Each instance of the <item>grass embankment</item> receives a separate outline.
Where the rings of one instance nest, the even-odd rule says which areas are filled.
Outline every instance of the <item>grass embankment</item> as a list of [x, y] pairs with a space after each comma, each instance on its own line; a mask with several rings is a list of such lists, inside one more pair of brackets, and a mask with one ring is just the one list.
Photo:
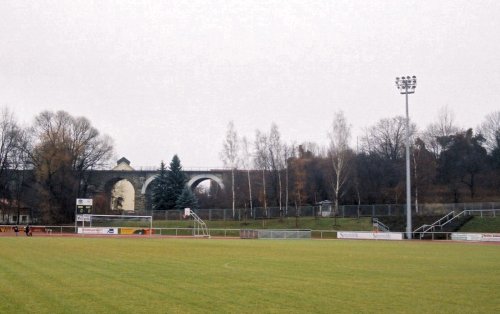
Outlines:
[[[233, 221], [229, 220], [225, 221], [220, 220], [212, 221], [205, 221], [209, 229], [232, 229], [236, 230], [243, 229], [303, 229], [333, 231], [369, 231], [373, 230], [372, 222], [370, 217], [352, 218], [327, 218], [301, 217], [297, 219], [296, 217], [288, 217], [281, 219], [252, 220], [242, 221]], [[458, 232], [500, 232], [500, 217], [475, 217], [462, 226]], [[193, 228], [195, 221], [188, 219], [182, 220], [153, 220], [153, 228]], [[145, 227], [144, 223], [136, 223], [128, 222], [125, 226], [136, 227], [140, 226]], [[229, 235], [230, 231], [225, 232], [219, 231], [213, 231], [211, 235]], [[178, 231], [178, 235], [186, 234], [188, 235], [193, 233], [190, 231]], [[176, 231], [162, 231], [162, 234], [175, 234]], [[400, 223], [402, 231], [406, 220], [402, 219]], [[323, 233], [324, 236], [333, 238], [334, 234]], [[233, 236], [239, 236], [239, 233], [235, 231]], [[312, 237], [319, 237], [316, 231]], [[104, 224], [106, 227], [110, 224]], [[396, 230], [394, 227], [390, 230]], [[161, 233], [158, 229], [156, 232]], [[417, 222], [414, 226], [418, 226]]]
[[500, 232], [500, 217], [475, 217], [469, 221], [463, 226], [461, 227], [459, 231], [462, 232]]
[[42, 313], [333, 313], [385, 312], [390, 313], [498, 313], [500, 302], [494, 292], [500, 288], [500, 271], [498, 267], [500, 251], [498, 246], [450, 243], [367, 241], [322, 241], [292, 240], [282, 241], [125, 238], [4, 237], [0, 242], [0, 313], [32, 312]]
[[[208, 228], [221, 229], [300, 229], [323, 230], [347, 230], [368, 231], [373, 229], [371, 222], [371, 218], [367, 217], [358, 218], [337, 218], [336, 220], [332, 218], [321, 218], [303, 217], [296, 219], [294, 216], [281, 219], [252, 220], [242, 221], [205, 221]], [[156, 220], [153, 227], [160, 228], [188, 228], [193, 227], [193, 220]]]
[[[209, 229], [213, 229], [210, 234], [214, 235], [239, 236], [239, 232], [234, 231], [232, 235], [230, 229], [236, 230], [243, 229], [303, 229], [333, 231], [371, 231], [373, 228], [370, 217], [352, 218], [327, 218], [301, 217], [299, 218], [291, 217], [280, 219], [253, 220], [241, 221], [224, 221], [220, 220], [212, 221], [205, 221]], [[500, 217], [475, 217], [465, 224], [458, 232], [500, 232]], [[193, 228], [194, 224], [193, 220], [186, 219], [184, 220], [154, 220], [153, 227], [158, 228]], [[182, 231], [163, 230], [160, 234], [169, 235], [177, 234], [178, 235], [189, 235], [193, 233], [189, 230]], [[140, 226], [144, 228], [144, 223], [140, 224], [128, 222], [127, 226], [134, 227]], [[322, 237], [334, 237], [334, 232], [330, 233], [322, 233]], [[320, 237], [319, 232], [313, 232], [313, 237]], [[214, 229], [226, 229], [229, 231], [217, 231]], [[401, 220], [403, 226], [406, 220]], [[156, 234], [161, 232], [157, 229]]]

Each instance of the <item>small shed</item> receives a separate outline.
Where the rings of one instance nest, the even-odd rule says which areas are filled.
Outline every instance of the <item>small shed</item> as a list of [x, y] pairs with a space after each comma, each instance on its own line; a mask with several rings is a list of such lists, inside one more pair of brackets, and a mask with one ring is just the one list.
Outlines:
[[323, 217], [328, 217], [332, 215], [332, 201], [328, 200], [317, 202], [316, 205], [319, 206], [319, 215]]

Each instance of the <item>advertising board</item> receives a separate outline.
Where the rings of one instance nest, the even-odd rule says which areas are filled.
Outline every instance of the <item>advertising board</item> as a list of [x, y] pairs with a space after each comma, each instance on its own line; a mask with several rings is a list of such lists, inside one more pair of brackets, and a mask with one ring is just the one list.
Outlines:
[[86, 222], [90, 222], [91, 219], [89, 218], [92, 216], [85, 214], [81, 215], [76, 215], [76, 221], [80, 222], [84, 221]]
[[353, 239], [374, 240], [403, 240], [403, 233], [395, 232], [350, 232], [341, 231], [337, 232], [337, 239]]
[[493, 242], [500, 242], [500, 233], [452, 233], [451, 235], [451, 239], [457, 241], [474, 241]]
[[114, 235], [118, 234], [118, 228], [107, 228], [83, 227], [85, 228], [79, 227], [78, 229], [78, 233], [80, 234], [84, 234], [103, 235]]

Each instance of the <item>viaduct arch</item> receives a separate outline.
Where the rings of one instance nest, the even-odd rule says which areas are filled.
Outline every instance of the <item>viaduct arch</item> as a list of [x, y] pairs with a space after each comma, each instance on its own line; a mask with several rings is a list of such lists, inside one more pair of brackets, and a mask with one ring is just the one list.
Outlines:
[[[217, 174], [208, 173], [205, 173], [201, 174], [191, 174], [191, 176], [189, 180], [186, 184], [187, 188], [194, 189], [197, 185], [203, 181], [207, 180], [211, 180], [217, 183], [221, 189], [224, 189], [224, 186], [221, 175], [217, 176]], [[146, 179], [146, 180], [142, 186], [141, 190], [141, 194], [146, 194], [147, 189], [149, 185], [153, 182], [157, 175], [153, 175]]]
[[[135, 210], [142, 210], [146, 209], [146, 197], [148, 187], [157, 176], [160, 171], [152, 170], [136, 170], [126, 169], [116, 170], [116, 168], [113, 170], [95, 170], [89, 171], [89, 179], [88, 183], [94, 193], [104, 193], [109, 200], [111, 200], [111, 191], [115, 183], [122, 180], [126, 180], [131, 183], [134, 190], [135, 206]], [[188, 178], [187, 187], [194, 189], [201, 181], [210, 180], [218, 184], [221, 189], [225, 189], [224, 182], [227, 171], [223, 170], [208, 170], [206, 171], [184, 171]]]
[[208, 173], [206, 174], [199, 174], [192, 176], [190, 180], [186, 184], [190, 189], [194, 189], [197, 185], [203, 181], [207, 180], [211, 180], [217, 183], [222, 190], [224, 190], [224, 184], [221, 177], [218, 176], [214, 174]]

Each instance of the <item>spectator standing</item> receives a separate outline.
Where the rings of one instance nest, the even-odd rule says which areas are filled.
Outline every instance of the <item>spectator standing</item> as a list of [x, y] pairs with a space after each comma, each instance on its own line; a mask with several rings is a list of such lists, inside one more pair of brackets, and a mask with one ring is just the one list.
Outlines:
[[27, 224], [25, 228], [26, 237], [27, 236], [32, 236], [32, 232], [31, 228], [29, 224]]
[[16, 236], [18, 236], [19, 230], [18, 226], [16, 224], [13, 228], [13, 232], [14, 231]]

